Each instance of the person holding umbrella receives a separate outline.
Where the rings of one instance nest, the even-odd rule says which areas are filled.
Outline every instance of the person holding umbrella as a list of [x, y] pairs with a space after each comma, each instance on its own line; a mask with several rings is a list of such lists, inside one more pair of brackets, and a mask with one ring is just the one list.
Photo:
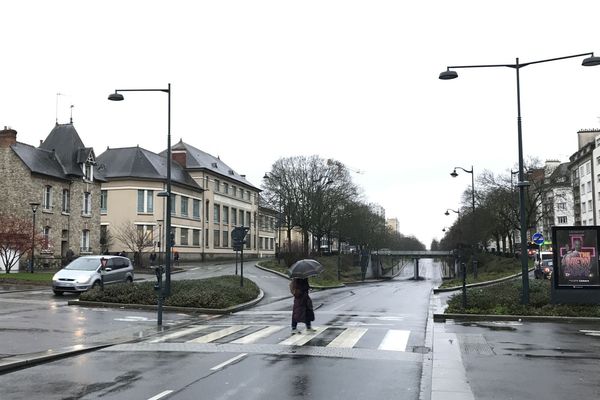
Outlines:
[[290, 290], [294, 297], [294, 301], [292, 313], [292, 334], [299, 333], [297, 326], [299, 322], [305, 323], [307, 332], [315, 332], [316, 330], [312, 328], [311, 323], [315, 318], [313, 304], [309, 294], [310, 286], [308, 280], [309, 276], [317, 275], [324, 269], [322, 265], [315, 260], [305, 259], [294, 263], [289, 269], [289, 273], [292, 280], [290, 284]]

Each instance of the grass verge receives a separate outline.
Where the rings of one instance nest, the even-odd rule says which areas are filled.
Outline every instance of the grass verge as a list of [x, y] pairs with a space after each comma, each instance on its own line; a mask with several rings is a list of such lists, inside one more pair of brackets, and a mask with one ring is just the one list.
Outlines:
[[458, 293], [449, 299], [447, 313], [506, 315], [549, 316], [594, 317], [600, 317], [600, 306], [594, 305], [580, 305], [550, 304], [550, 280], [530, 280], [529, 285], [530, 289], [529, 294], [530, 300], [528, 305], [520, 304], [522, 288], [521, 280], [517, 279], [485, 287], [467, 289], [467, 308], [462, 310], [462, 293]]
[[[171, 281], [171, 296], [167, 298], [164, 304], [168, 306], [220, 309], [227, 308], [253, 300], [259, 295], [260, 291], [257, 285], [249, 279], [244, 278], [244, 286], [240, 288], [240, 277], [232, 275], [196, 280]], [[134, 304], [157, 305], [157, 295], [154, 289], [154, 282], [138, 282], [140, 283], [107, 285], [104, 290], [94, 289], [80, 295], [80, 300], [128, 304]]]
[[4, 274], [0, 274], [0, 283], [18, 284], [22, 284], [41, 285], [47, 286], [51, 285], [53, 276], [56, 271], [50, 272], [37, 272], [31, 273], [23, 272]]
[[[314, 259], [323, 265], [325, 269], [320, 275], [308, 278], [311, 285], [326, 286], [334, 286], [339, 285], [344, 282], [354, 282], [362, 280], [361, 268], [358, 266], [352, 266], [353, 255], [342, 255], [340, 267], [340, 280], [337, 280], [338, 260], [337, 256], [331, 256], [315, 257]], [[288, 277], [288, 267], [282, 258], [280, 265], [277, 260], [265, 260], [258, 263], [260, 266], [271, 269], [284, 274]]]
[[[478, 262], [478, 274], [477, 278], [474, 278], [472, 263], [470, 262], [467, 263], [467, 273], [466, 284], [470, 284], [495, 280], [520, 273], [522, 269], [519, 259], [502, 257], [489, 254], [477, 254]], [[453, 279], [445, 280], [439, 288], [447, 288], [451, 287], [462, 286], [462, 276], [459, 276]], [[530, 267], [533, 265], [531, 262]]]

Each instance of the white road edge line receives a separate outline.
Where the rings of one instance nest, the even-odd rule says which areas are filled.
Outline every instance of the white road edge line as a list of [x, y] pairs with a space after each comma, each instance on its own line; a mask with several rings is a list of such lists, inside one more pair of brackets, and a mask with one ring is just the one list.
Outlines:
[[213, 367], [209, 369], [213, 371], [218, 370], [229, 364], [230, 364], [246, 356], [249, 353], [242, 353], [214, 367]]
[[158, 400], [172, 393], [174, 391], [172, 390], [166, 390], [148, 399], [149, 400]]

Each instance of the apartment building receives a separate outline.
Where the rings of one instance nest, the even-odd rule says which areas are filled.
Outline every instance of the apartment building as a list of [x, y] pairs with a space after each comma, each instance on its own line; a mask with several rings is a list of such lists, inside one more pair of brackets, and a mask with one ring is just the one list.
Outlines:
[[574, 213], [574, 218], [573, 225], [597, 225], [596, 210], [596, 193], [598, 186], [596, 182], [598, 181], [597, 175], [600, 174], [600, 160], [594, 157], [600, 157], [600, 153], [596, 148], [597, 143], [600, 144], [600, 130], [596, 129], [578, 131], [578, 141], [579, 149], [570, 158], [570, 163], [568, 167], [571, 177], [571, 185], [573, 193]]

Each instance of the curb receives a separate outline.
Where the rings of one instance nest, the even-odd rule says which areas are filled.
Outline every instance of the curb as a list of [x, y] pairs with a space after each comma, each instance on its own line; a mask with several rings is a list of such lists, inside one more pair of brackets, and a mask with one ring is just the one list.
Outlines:
[[[466, 288], [470, 288], [477, 287], [492, 285], [494, 284], [503, 282], [514, 279], [518, 277], [522, 276], [522, 272], [517, 274], [494, 280], [475, 283], [469, 284], [466, 285]], [[457, 291], [462, 289], [462, 286], [453, 286], [455, 287], [443, 288], [434, 288], [434, 293]], [[534, 268], [530, 268], [529, 272], [533, 271]]]
[[444, 322], [447, 320], [462, 320], [485, 321], [517, 321], [540, 322], [600, 322], [600, 318], [594, 317], [574, 317], [552, 316], [539, 316], [517, 315], [502, 315], [480, 314], [444, 314], [434, 313], [433, 318], [434, 322]]
[[[256, 263], [255, 266], [257, 268], [277, 275], [287, 279], [287, 280], [291, 280], [291, 278], [287, 275], [278, 271], [277, 271], [261, 266]], [[343, 284], [332, 286], [311, 285], [310, 287], [314, 289], [321, 290], [340, 288], [344, 287], [347, 285], [342, 283]]]
[[[222, 309], [221, 309], [186, 307], [168, 306], [163, 306], [163, 311], [168, 311], [189, 313], [212, 314], [229, 314], [249, 308], [255, 305], [264, 298], [264, 292], [260, 289], [259, 295], [255, 299], [248, 302]], [[88, 307], [126, 308], [149, 310], [156, 310], [158, 305], [129, 304], [102, 302], [82, 301], [77, 299], [68, 301], [68, 305]]]

